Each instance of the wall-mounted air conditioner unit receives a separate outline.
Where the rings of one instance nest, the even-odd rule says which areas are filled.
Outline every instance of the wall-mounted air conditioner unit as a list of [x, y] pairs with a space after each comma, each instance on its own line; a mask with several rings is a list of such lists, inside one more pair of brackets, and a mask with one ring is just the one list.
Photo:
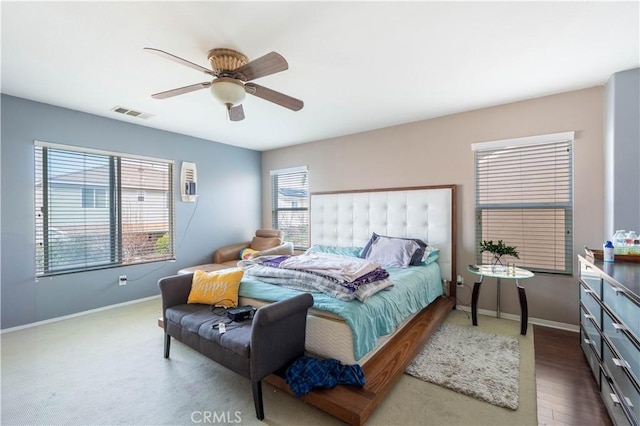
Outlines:
[[181, 168], [181, 193], [183, 202], [195, 202], [197, 197], [197, 175], [196, 164], [191, 162], [184, 162], [183, 160]]

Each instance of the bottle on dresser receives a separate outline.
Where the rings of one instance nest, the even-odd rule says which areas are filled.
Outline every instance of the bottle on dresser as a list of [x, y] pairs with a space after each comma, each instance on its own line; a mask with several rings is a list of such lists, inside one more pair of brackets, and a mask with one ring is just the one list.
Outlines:
[[614, 260], [614, 247], [611, 241], [606, 241], [606, 242], [603, 247], [603, 258], [604, 262], [613, 262]]
[[624, 230], [616, 230], [615, 234], [613, 235], [612, 240], [614, 247], [614, 253], [617, 255], [626, 255], [628, 251], [626, 245], [626, 238], [627, 232]]
[[625, 245], [627, 249], [627, 254], [636, 254], [635, 249], [635, 242], [638, 238], [638, 237], [634, 231], [630, 231], [626, 234], [625, 239]]

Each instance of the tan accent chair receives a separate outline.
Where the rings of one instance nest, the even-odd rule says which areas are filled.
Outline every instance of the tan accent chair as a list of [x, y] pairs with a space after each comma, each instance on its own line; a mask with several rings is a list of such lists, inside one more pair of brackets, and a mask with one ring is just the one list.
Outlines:
[[250, 248], [257, 251], [265, 255], [274, 254], [293, 254], [293, 244], [289, 242], [283, 242], [284, 232], [280, 230], [266, 229], [258, 229], [255, 234], [252, 240], [233, 244], [219, 248], [213, 252], [213, 263], [198, 265], [182, 269], [177, 273], [182, 274], [192, 273], [196, 270], [202, 270], [208, 272], [228, 268], [236, 267], [240, 257], [240, 251], [246, 248]]

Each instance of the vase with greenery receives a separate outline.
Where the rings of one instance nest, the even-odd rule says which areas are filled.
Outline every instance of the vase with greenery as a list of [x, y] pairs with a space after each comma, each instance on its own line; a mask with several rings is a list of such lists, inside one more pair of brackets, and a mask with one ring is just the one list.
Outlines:
[[495, 243], [491, 240], [483, 240], [480, 245], [481, 253], [486, 252], [492, 253], [493, 257], [492, 268], [495, 268], [498, 263], [502, 266], [504, 266], [501, 260], [502, 256], [511, 256], [519, 259], [519, 254], [515, 246], [509, 246], [505, 245], [503, 241], [499, 239], [497, 243]]

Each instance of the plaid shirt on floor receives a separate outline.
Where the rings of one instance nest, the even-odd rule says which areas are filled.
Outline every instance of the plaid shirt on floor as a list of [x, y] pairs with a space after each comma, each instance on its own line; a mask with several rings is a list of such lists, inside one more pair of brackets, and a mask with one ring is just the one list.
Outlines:
[[337, 359], [320, 359], [303, 356], [295, 361], [287, 368], [285, 376], [286, 382], [297, 397], [301, 397], [316, 387], [332, 388], [337, 384], [347, 384], [359, 386], [364, 386], [365, 382], [364, 374], [361, 367], [357, 364], [351, 365], [342, 365]]

